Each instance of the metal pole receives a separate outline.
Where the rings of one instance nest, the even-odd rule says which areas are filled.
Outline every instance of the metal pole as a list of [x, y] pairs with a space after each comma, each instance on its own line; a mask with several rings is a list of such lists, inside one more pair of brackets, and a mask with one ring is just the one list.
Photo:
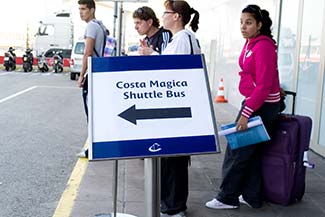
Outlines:
[[122, 52], [121, 53], [122, 43], [122, 31], [123, 15], [123, 2], [120, 2], [119, 18], [118, 29], [117, 47], [117, 56], [121, 56]]
[[145, 169], [144, 167], [145, 177], [145, 217], [160, 217], [160, 205], [161, 183], [160, 179], [161, 173], [161, 160], [158, 156], [153, 158], [146, 158], [144, 164], [145, 162]]
[[113, 180], [113, 186], [112, 184], [113, 190], [112, 188], [113, 194], [113, 209], [114, 217], [118, 216], [117, 215], [117, 198], [118, 182], [118, 160], [115, 160], [114, 163]]
[[115, 39], [116, 35], [116, 26], [118, 15], [118, 2], [114, 2], [114, 12], [113, 21], [114, 19], [113, 23], [114, 21], [113, 26], [113, 36]]
[[[121, 1], [120, 6], [120, 10], [118, 15], [117, 16], [118, 8], [118, 4], [117, 0], [114, 4], [114, 24], [113, 35], [115, 38], [116, 34], [116, 22], [117, 18], [119, 20], [118, 24], [118, 28], [117, 47], [117, 56], [121, 56], [121, 48], [122, 42], [121, 44], [122, 38], [122, 32], [123, 12], [123, 4]], [[113, 183], [112, 188], [113, 194], [113, 214], [112, 212], [113, 217], [134, 217], [136, 216], [121, 213], [117, 213], [117, 205], [118, 177], [118, 160], [114, 160]]]
[[[115, 38], [116, 30], [116, 19], [119, 18], [118, 33], [119, 33], [117, 43], [117, 56], [121, 56], [120, 50], [121, 50], [121, 41], [120, 37], [121, 33], [121, 26], [120, 28], [122, 21], [122, 14], [120, 11], [119, 16], [117, 16], [118, 6], [118, 2], [115, 2], [114, 5], [114, 31], [113, 33]], [[114, 191], [113, 200], [113, 211], [114, 217], [117, 217], [117, 200], [118, 182], [118, 160], [115, 160], [114, 163], [114, 168], [115, 166], [114, 173], [114, 178], [113, 193]], [[124, 10], [122, 8], [122, 2], [120, 10]]]
[[[114, 217], [117, 217], [117, 200], [118, 182], [118, 160], [115, 160], [114, 163], [114, 171], [113, 178], [114, 176], [113, 191], [113, 213]], [[116, 22], [118, 17], [117, 13], [118, 9], [118, 2], [115, 2], [114, 5], [114, 27], [113, 34], [114, 38], [116, 34]], [[118, 37], [117, 52], [117, 56], [120, 56], [120, 52], [119, 54], [120, 48], [120, 40]], [[122, 17], [120, 13], [119, 16], [120, 21], [119, 24], [121, 23]], [[120, 29], [120, 27], [117, 28]], [[120, 36], [120, 31], [119, 34]]]
[[279, 10], [278, 22], [277, 37], [277, 43], [279, 46], [280, 41], [281, 27], [282, 15], [282, 11], [283, 1], [281, 0], [279, 2], [279, 8], [278, 12]]

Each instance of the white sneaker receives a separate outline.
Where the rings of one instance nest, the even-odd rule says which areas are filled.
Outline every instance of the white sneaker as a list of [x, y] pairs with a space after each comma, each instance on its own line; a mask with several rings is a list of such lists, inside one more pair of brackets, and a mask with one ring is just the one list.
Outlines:
[[209, 201], [204, 205], [207, 207], [213, 209], [237, 209], [238, 207], [239, 206], [228, 205], [221, 202], [214, 198], [213, 200]]
[[185, 212], [181, 212], [173, 215], [163, 214], [165, 213], [160, 213], [160, 217], [186, 217]]
[[239, 198], [238, 198], [240, 203], [243, 204], [247, 205], [248, 207], [252, 208], [252, 207], [248, 202], [244, 200], [242, 195], [240, 195]]
[[186, 217], [185, 212], [181, 212], [174, 215], [171, 215], [171, 217]]
[[76, 156], [80, 158], [86, 158], [87, 157], [86, 154], [85, 150], [83, 150], [76, 155]]

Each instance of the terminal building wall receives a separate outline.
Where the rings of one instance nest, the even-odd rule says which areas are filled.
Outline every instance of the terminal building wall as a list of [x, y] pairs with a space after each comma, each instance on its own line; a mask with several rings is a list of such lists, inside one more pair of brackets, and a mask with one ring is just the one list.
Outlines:
[[[215, 97], [217, 93], [219, 81], [223, 77], [225, 90], [225, 96], [231, 104], [238, 108], [243, 99], [238, 91], [239, 73], [238, 60], [239, 54], [245, 41], [242, 37], [240, 31], [240, 20], [241, 10], [248, 4], [258, 4], [260, 7], [269, 11], [273, 22], [273, 34], [278, 43], [278, 65], [279, 69], [281, 86], [285, 89], [297, 92], [297, 96], [295, 108], [297, 114], [310, 116], [313, 121], [311, 148], [319, 154], [325, 156], [325, 88], [324, 73], [325, 51], [325, 5], [323, 0], [315, 0], [311, 1], [303, 0], [263, 0], [253, 1], [233, 0], [205, 1], [191, 1], [190, 3], [201, 12], [199, 29], [197, 35], [201, 43], [203, 51], [206, 57], [212, 94]], [[287, 112], [291, 111], [291, 102], [289, 98], [287, 101]], [[206, 5], [201, 3], [206, 1]]]

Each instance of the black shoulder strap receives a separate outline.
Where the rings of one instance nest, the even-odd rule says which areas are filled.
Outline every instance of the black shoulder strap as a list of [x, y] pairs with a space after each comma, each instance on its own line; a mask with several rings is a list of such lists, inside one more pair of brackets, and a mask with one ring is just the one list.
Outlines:
[[[91, 20], [96, 23], [97, 23], [104, 34], [104, 41], [102, 51], [102, 57], [104, 54], [106, 43], [106, 33], [102, 27], [97, 20]], [[95, 48], [95, 47], [94, 45], [93, 50], [97, 57], [100, 57], [98, 53]]]
[[190, 43], [191, 51], [191, 55], [193, 55], [194, 54], [192, 41], [191, 38], [191, 37], [188, 33]]
[[97, 57], [99, 57], [99, 55], [94, 46], [93, 49], [93, 50]]

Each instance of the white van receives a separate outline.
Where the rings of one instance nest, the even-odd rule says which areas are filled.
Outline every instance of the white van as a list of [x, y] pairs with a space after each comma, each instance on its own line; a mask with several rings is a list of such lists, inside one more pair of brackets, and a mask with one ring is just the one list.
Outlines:
[[67, 49], [71, 49], [73, 40], [73, 25], [71, 12], [63, 11], [62, 12], [58, 12], [47, 16], [40, 22], [38, 30], [35, 35], [35, 39], [33, 49], [36, 53], [36, 55], [39, 55], [45, 51], [52, 48]]
[[71, 80], [75, 80], [80, 74], [81, 69], [82, 65], [82, 61], [84, 53], [85, 45], [84, 40], [80, 40], [76, 42], [73, 47], [70, 60], [70, 78]]

